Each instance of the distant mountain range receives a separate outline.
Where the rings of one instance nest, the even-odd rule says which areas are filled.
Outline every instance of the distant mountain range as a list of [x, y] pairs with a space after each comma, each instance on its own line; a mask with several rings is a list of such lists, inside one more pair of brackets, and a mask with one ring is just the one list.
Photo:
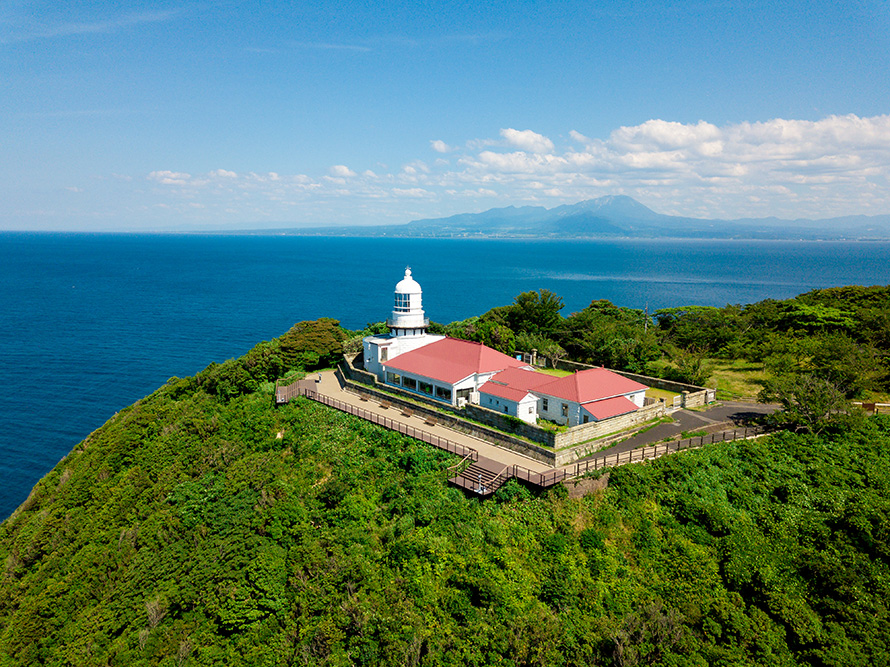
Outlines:
[[694, 218], [659, 214], [628, 196], [619, 195], [602, 197], [549, 209], [539, 206], [508, 207], [491, 209], [485, 212], [460, 214], [444, 218], [416, 220], [406, 224], [371, 227], [336, 227], [267, 231], [277, 233], [309, 235], [469, 238], [566, 239], [609, 238], [776, 239], [861, 239], [890, 239], [890, 215], [864, 216], [848, 216], [816, 220], [808, 219], [750, 218], [730, 220]]

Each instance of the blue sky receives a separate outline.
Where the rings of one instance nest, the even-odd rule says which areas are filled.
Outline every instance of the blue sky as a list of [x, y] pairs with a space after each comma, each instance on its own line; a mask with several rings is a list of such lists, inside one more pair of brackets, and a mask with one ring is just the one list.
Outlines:
[[706, 217], [822, 217], [890, 212], [890, 8], [886, 2], [563, 2], [541, 3], [267, 2], [38, 2], [7, 0], [0, 6], [0, 229], [125, 230], [214, 229], [332, 224], [388, 224], [512, 205], [554, 206], [609, 194], [628, 194], [659, 212]]

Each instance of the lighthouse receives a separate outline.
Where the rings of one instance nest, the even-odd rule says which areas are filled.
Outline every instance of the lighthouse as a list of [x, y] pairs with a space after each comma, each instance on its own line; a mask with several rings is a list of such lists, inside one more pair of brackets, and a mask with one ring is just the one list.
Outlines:
[[410, 267], [405, 270], [404, 278], [395, 286], [393, 312], [387, 323], [393, 337], [412, 336], [422, 336], [426, 334], [430, 321], [425, 317], [422, 305], [422, 290], [420, 285], [413, 279]]
[[419, 283], [413, 278], [411, 269], [407, 266], [403, 278], [395, 285], [393, 309], [386, 323], [391, 332], [386, 336], [368, 336], [363, 339], [363, 359], [365, 370], [378, 376], [379, 380], [384, 381], [382, 364], [404, 353], [443, 339], [444, 336], [428, 334], [429, 320], [425, 315], [422, 303], [422, 289]]

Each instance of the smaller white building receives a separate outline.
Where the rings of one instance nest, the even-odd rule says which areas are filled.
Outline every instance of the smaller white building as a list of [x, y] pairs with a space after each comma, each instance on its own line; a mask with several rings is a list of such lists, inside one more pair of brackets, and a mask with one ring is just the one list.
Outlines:
[[[556, 423], [572, 426], [595, 422], [633, 412], [644, 406], [646, 386], [603, 368], [593, 368], [558, 378], [543, 373], [512, 369], [508, 369], [492, 377], [490, 381], [480, 387], [480, 406], [513, 415], [530, 423], [535, 423], [536, 418], [540, 417]], [[535, 396], [535, 412], [529, 409], [529, 395]]]
[[422, 305], [422, 288], [413, 278], [410, 268], [406, 268], [404, 278], [396, 285], [394, 295], [394, 304], [391, 317], [386, 321], [391, 333], [383, 336], [370, 336], [363, 339], [363, 356], [365, 370], [375, 374], [380, 381], [385, 381], [384, 366], [387, 362], [403, 354], [443, 339], [444, 336], [432, 335], [427, 332], [429, 321], [426, 317]]

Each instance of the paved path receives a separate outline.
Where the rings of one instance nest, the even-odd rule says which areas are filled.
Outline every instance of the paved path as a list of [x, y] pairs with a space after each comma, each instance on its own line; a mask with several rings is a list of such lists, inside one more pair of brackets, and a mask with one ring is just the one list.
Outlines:
[[680, 410], [672, 414], [675, 423], [664, 423], [638, 434], [607, 449], [602, 450], [584, 458], [594, 458], [629, 451], [644, 446], [660, 442], [666, 438], [681, 439], [681, 433], [701, 430], [719, 423], [727, 423], [727, 430], [749, 423], [753, 418], [776, 411], [781, 406], [775, 405], [735, 402], [722, 402], [704, 411]]
[[382, 408], [376, 400], [362, 401], [357, 395], [344, 390], [333, 371], [324, 371], [319, 374], [315, 373], [307, 375], [307, 379], [315, 381], [318, 392], [354, 406], [409, 425], [474, 449], [483, 457], [494, 461], [503, 466], [519, 465], [535, 472], [543, 472], [551, 469], [551, 466], [507, 449], [496, 446], [490, 443], [439, 424], [431, 426], [425, 423], [423, 417], [402, 415], [398, 408], [394, 406], [387, 409]]

